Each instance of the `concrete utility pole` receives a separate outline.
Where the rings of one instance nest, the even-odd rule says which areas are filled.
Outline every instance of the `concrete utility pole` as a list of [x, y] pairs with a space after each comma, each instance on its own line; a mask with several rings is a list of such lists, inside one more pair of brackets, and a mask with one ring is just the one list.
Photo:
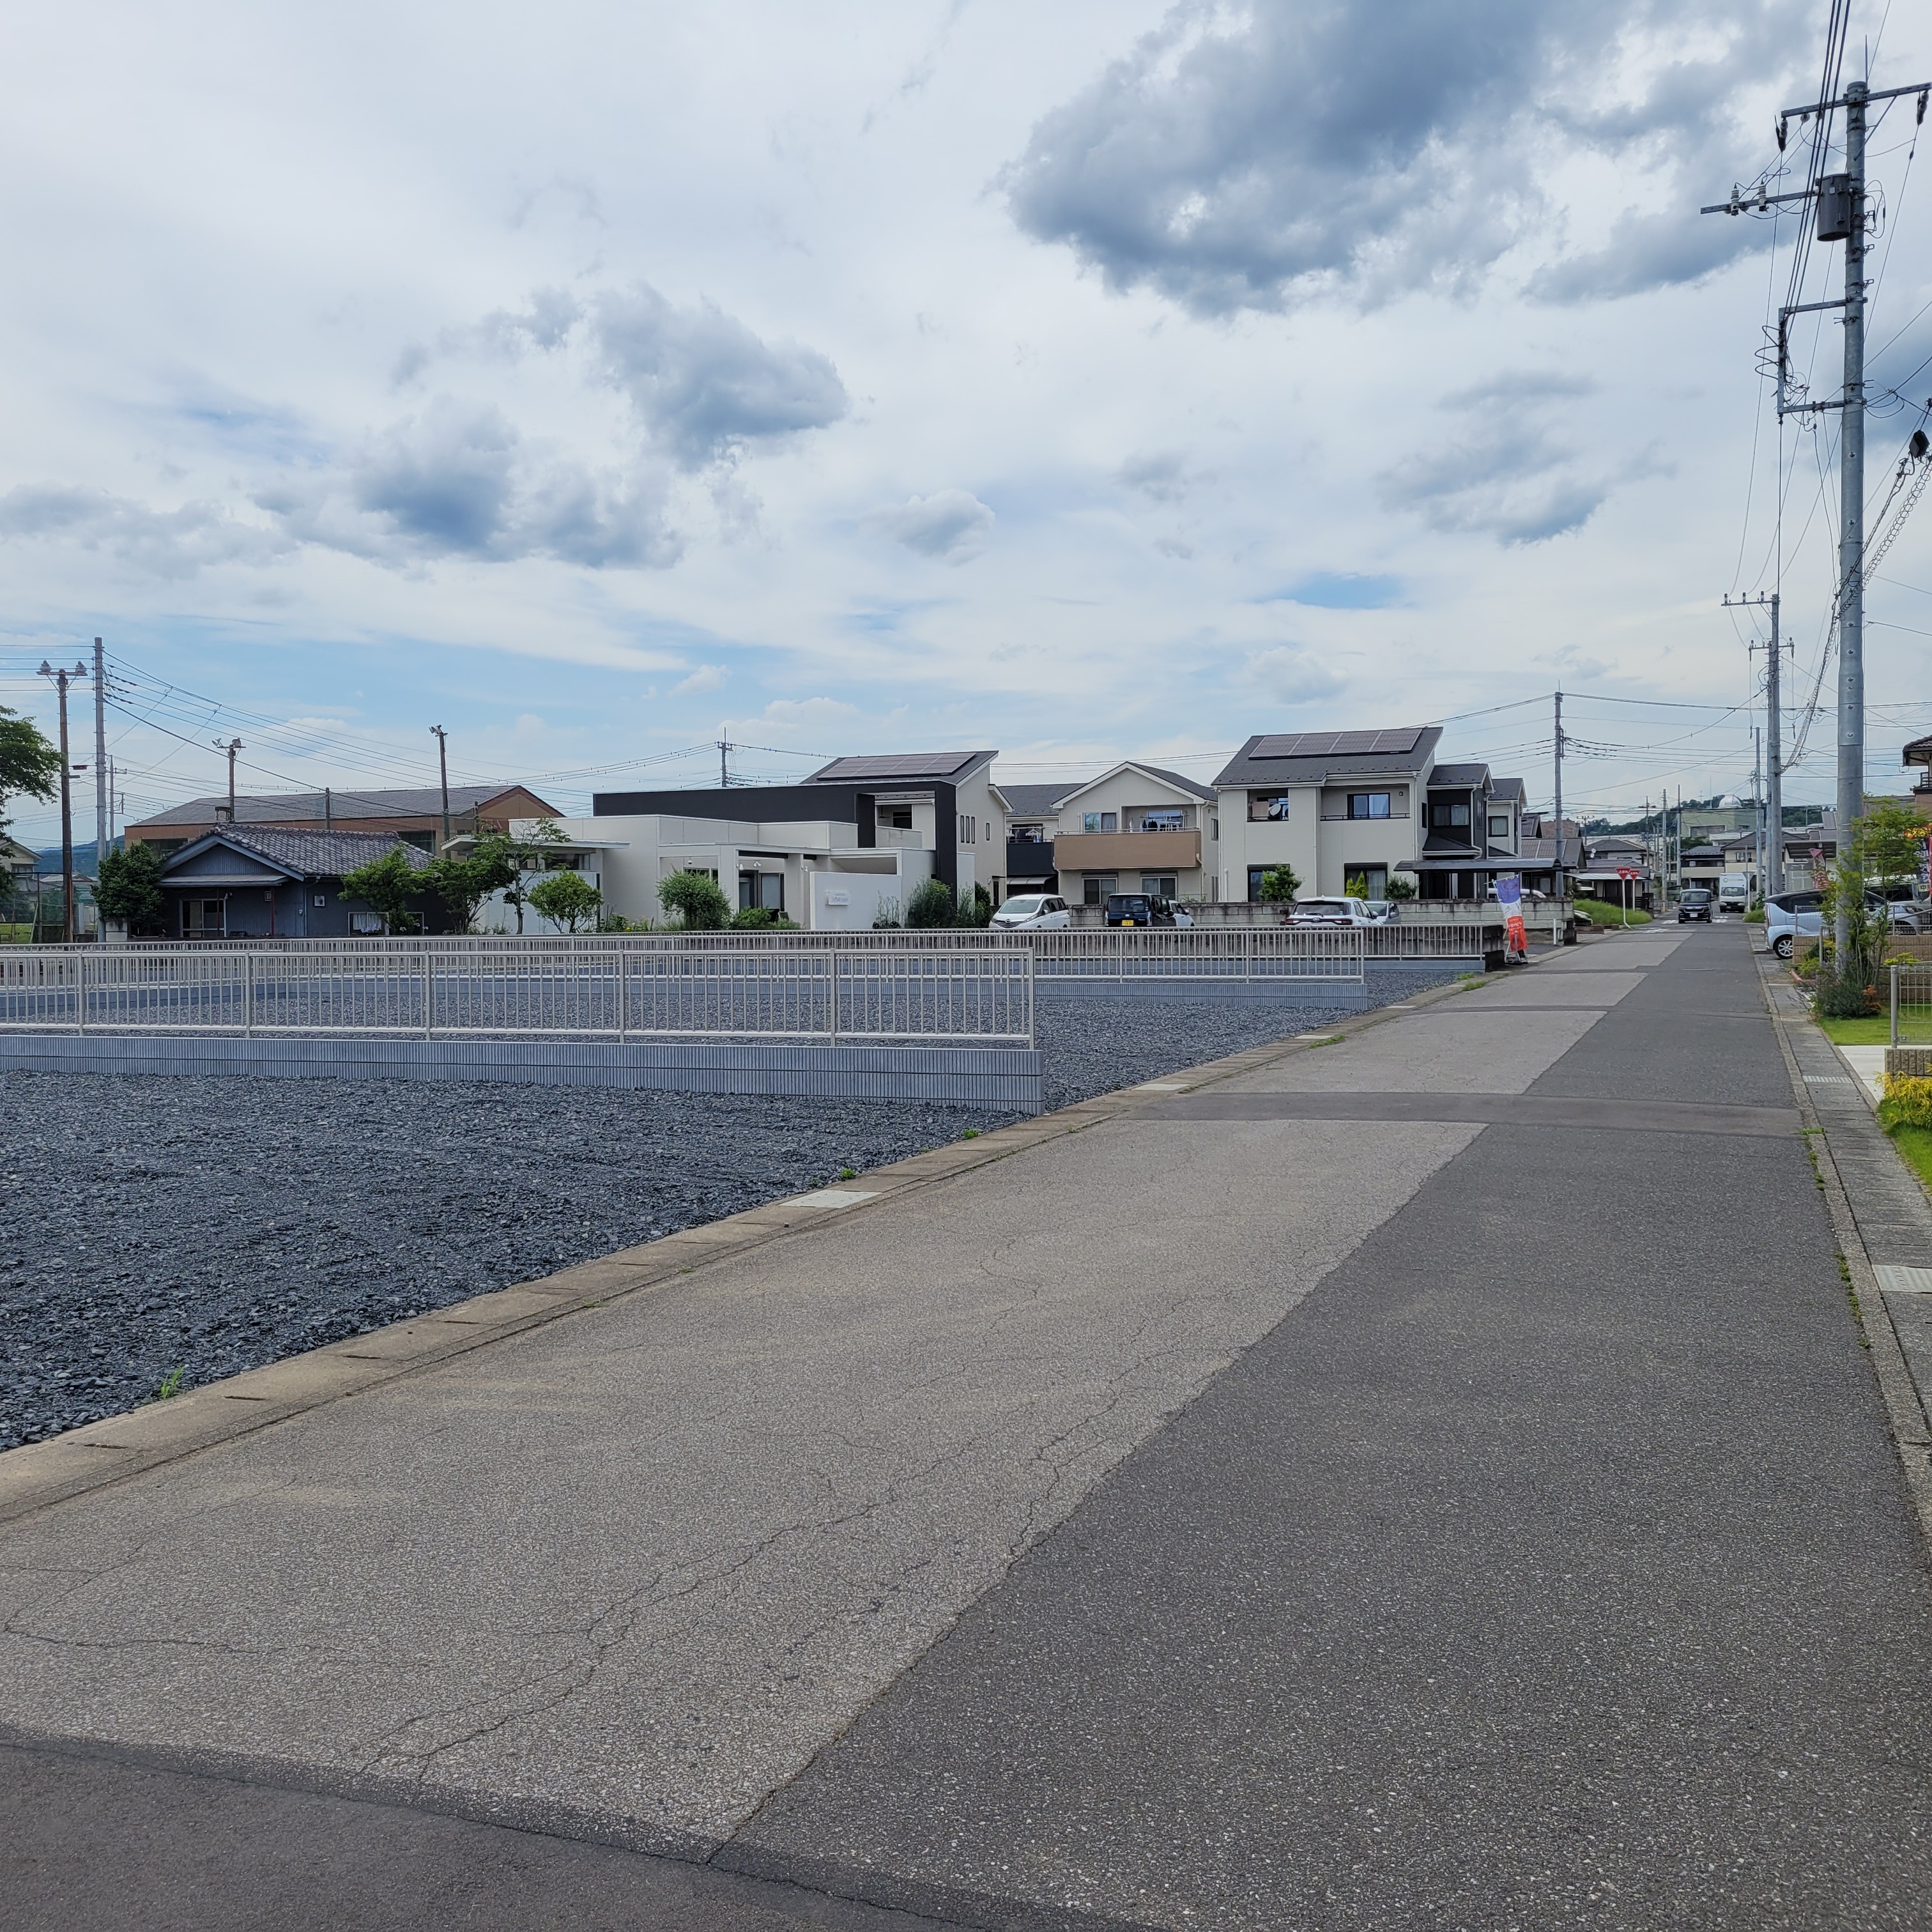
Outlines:
[[1766, 830], [1762, 860], [1765, 895], [1783, 890], [1781, 682], [1781, 658], [1780, 593], [1774, 591], [1753, 598], [1724, 598], [1725, 608], [1759, 607], [1768, 609], [1771, 628], [1766, 685], [1766, 721], [1765, 729], [1764, 804]]
[[88, 677], [88, 667], [78, 663], [70, 672], [64, 668], [57, 670], [44, 660], [38, 673], [54, 680], [58, 691], [59, 752], [61, 770], [60, 791], [62, 853], [63, 940], [70, 946], [76, 940], [71, 806], [68, 694], [70, 682]]
[[1762, 770], [1762, 735], [1758, 728], [1754, 728], [1754, 862], [1758, 891], [1761, 896], [1766, 892], [1764, 863], [1766, 834]]
[[442, 844], [446, 848], [451, 842], [452, 832], [447, 770], [446, 732], [440, 725], [430, 728], [431, 733], [438, 738], [441, 794]]
[[227, 742], [215, 741], [214, 748], [224, 753], [227, 760], [227, 806], [229, 821], [232, 826], [235, 820], [236, 803], [235, 767], [236, 755], [244, 746], [238, 736]]
[[105, 732], [105, 680], [102, 639], [98, 637], [94, 640], [92, 672], [94, 686], [95, 741], [94, 767], [97, 808], [95, 849], [97, 875], [101, 858], [106, 850], [110, 836], [109, 815], [110, 797]]
[[720, 782], [722, 788], [728, 788], [731, 782], [728, 769], [728, 754], [733, 747], [728, 737], [717, 742], [717, 748], [720, 753]]
[[1556, 826], [1555, 868], [1552, 875], [1553, 895], [1559, 909], [1563, 896], [1563, 824], [1562, 763], [1565, 740], [1562, 720], [1562, 694], [1559, 688], [1554, 694], [1554, 794]]

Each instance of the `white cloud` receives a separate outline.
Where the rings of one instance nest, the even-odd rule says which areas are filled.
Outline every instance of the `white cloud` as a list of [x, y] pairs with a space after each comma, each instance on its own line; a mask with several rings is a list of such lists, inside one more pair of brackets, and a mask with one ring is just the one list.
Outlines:
[[834, 727], [861, 715], [856, 706], [823, 696], [800, 700], [776, 700], [766, 705], [760, 716], [766, 721], [778, 724], [802, 727]]
[[723, 668], [716, 665], [703, 665], [671, 686], [670, 695], [679, 696], [700, 693], [719, 688], [726, 682], [728, 674]]

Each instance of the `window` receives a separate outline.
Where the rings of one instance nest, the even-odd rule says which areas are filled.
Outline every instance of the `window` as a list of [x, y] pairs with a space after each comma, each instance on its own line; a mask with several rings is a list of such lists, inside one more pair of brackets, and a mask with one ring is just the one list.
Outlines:
[[1172, 900], [1176, 897], [1177, 874], [1160, 875], [1142, 874], [1140, 878], [1140, 889], [1142, 893], [1150, 897]]
[[1043, 842], [1042, 826], [1038, 824], [1015, 824], [1011, 830], [1009, 842], [1037, 844]]
[[1467, 829], [1470, 824], [1470, 808], [1467, 803], [1432, 802], [1430, 808], [1431, 826], [1436, 829]]
[[1507, 814], [1491, 814], [1488, 820], [1488, 836], [1492, 839], [1508, 841], [1510, 836], [1510, 820]]
[[1084, 880], [1083, 904], [1090, 906], [1099, 906], [1114, 893], [1118, 887], [1118, 878], [1113, 876], [1088, 875]]
[[182, 904], [182, 936], [185, 938], [219, 938], [225, 936], [225, 900], [219, 898], [205, 899], [184, 899]]
[[1218, 816], [1212, 816], [1210, 820], [1210, 837], [1211, 841], [1218, 842], [1220, 835], [1220, 820]]
[[974, 815], [958, 814], [958, 842], [962, 844], [972, 844], [976, 842], [976, 819]]
[[1250, 822], [1286, 821], [1290, 816], [1288, 794], [1250, 794], [1248, 815]]
[[1088, 832], [1113, 832], [1118, 830], [1118, 814], [1110, 812], [1086, 812], [1083, 816], [1083, 830]]
[[740, 910], [763, 909], [782, 913], [784, 908], [783, 874], [746, 872], [739, 874], [739, 906]]
[[1184, 811], [1180, 808], [1146, 808], [1139, 814], [1140, 829], [1146, 832], [1180, 831], [1184, 829]]
[[1370, 901], [1386, 901], [1389, 868], [1386, 864], [1358, 866], [1348, 868], [1345, 885], [1348, 895]]
[[891, 829], [910, 830], [913, 824], [912, 808], [908, 806], [875, 808], [875, 821], [879, 826]]
[[1390, 817], [1390, 795], [1387, 791], [1352, 793], [1348, 796], [1347, 816], [1351, 820], [1385, 820]]

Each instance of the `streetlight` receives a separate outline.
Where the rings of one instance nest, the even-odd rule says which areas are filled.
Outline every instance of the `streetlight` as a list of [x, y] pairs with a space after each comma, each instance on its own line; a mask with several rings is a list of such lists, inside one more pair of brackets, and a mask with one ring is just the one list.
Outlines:
[[64, 668], [57, 670], [44, 659], [38, 673], [55, 680], [58, 694], [59, 747], [61, 764], [61, 807], [62, 845], [63, 922], [64, 944], [72, 944], [75, 940], [74, 877], [71, 822], [67, 692], [70, 681], [86, 679], [89, 674], [85, 663], [77, 664], [70, 672]]

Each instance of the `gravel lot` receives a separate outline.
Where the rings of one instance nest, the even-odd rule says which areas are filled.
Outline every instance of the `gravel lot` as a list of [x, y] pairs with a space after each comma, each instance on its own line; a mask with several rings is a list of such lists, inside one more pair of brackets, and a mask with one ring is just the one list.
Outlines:
[[[835, 1179], [845, 1167], [862, 1172], [1010, 1118], [916, 1104], [639, 1094], [604, 1090], [410, 1083], [121, 1078], [15, 1074], [0, 1078], [0, 1448], [55, 1434], [150, 1398], [173, 1370], [194, 1385]], [[1333, 1021], [1336, 1009], [1210, 1002], [1083, 1000], [1041, 1003], [1040, 1029], [1049, 1108]], [[1372, 998], [1392, 1001], [1443, 976], [1422, 970], [1372, 980]]]

